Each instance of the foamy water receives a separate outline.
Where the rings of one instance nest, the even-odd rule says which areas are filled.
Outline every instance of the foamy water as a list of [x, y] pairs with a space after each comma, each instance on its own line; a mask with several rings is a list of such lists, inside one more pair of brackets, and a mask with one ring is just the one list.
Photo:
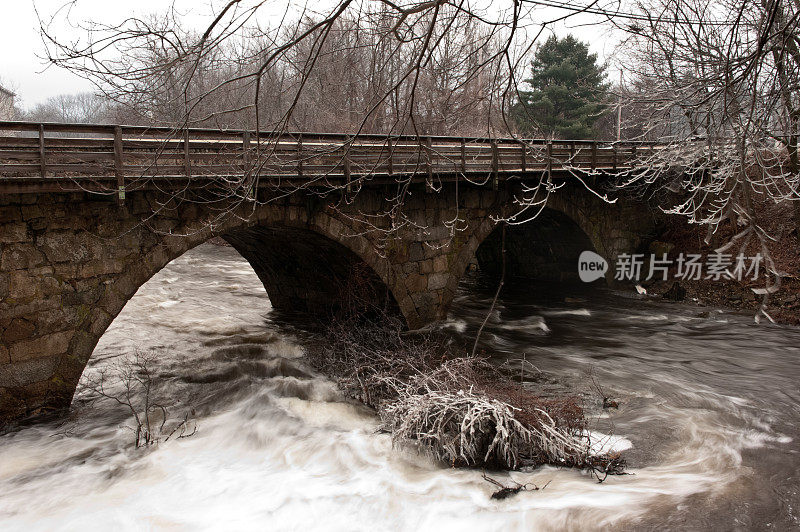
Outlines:
[[[594, 401], [585, 371], [590, 367], [607, 393], [621, 401], [620, 410], [605, 412], [589, 404], [596, 444], [628, 450], [631, 474], [598, 482], [587, 473], [550, 467], [490, 475], [499, 480], [548, 487], [499, 501], [489, 498], [496, 488], [482, 479], [482, 471], [449, 469], [408, 449], [394, 449], [371, 410], [342, 398], [333, 382], [315, 373], [304, 358], [303, 335], [271, 320], [269, 301], [255, 274], [232, 249], [203, 246], [174, 261], [140, 290], [103, 337], [86, 372], [99, 372], [135, 349], [158, 352], [157, 373], [174, 417], [194, 408], [198, 431], [190, 438], [169, 440], [149, 449], [134, 449], [126, 414], [107, 402], [79, 411], [71, 423], [40, 425], [0, 437], [0, 528], [4, 530], [79, 530], [202, 529], [231, 530], [548, 530], [651, 526], [667, 528], [693, 524], [730, 526], [714, 509], [735, 506], [753, 497], [741, 488], [760, 489], [759, 477], [770, 477], [777, 513], [752, 507], [736, 516], [744, 525], [770, 518], [780, 525], [791, 524], [797, 485], [796, 428], [798, 394], [790, 349], [800, 337], [794, 328], [750, 329], [745, 317], [726, 324], [688, 317], [686, 308], [628, 307], [625, 312], [592, 301], [541, 307], [526, 295], [502, 301], [486, 332], [486, 345], [512, 361], [526, 351], [528, 360], [564, 385], [581, 388], [588, 404]], [[461, 334], [474, 334], [488, 298], [464, 291], [455, 305], [449, 327]], [[763, 472], [752, 456], [779, 455], [789, 471], [776, 478], [770, 461]], [[767, 385], [784, 399], [777, 401], [757, 392]]]

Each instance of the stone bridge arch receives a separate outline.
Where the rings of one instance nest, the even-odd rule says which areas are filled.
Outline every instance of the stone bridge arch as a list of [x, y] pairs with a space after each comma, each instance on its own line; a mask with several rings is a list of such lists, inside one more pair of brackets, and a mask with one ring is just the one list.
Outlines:
[[[577, 259], [580, 251], [586, 249], [594, 251], [607, 259], [610, 272], [606, 276], [606, 282], [613, 283], [613, 274], [616, 257], [622, 253], [632, 253], [638, 250], [654, 236], [659, 220], [644, 204], [620, 197], [612, 204], [576, 185], [566, 185], [550, 195], [541, 216], [522, 224], [508, 227], [521, 233], [544, 223], [559, 226], [568, 233], [565, 237], [574, 239], [566, 249], [554, 251], [554, 255], [561, 255], [561, 262], [558, 266], [561, 274], [558, 278], [549, 275], [548, 280], [572, 281], [577, 279]], [[495, 239], [497, 248], [494, 252], [499, 260], [499, 227], [488, 219], [475, 224], [455, 262], [462, 273], [471, 261], [480, 261], [479, 253], [482, 247], [488, 247]], [[510, 194], [500, 192], [501, 198], [495, 207], [488, 212], [489, 216], [497, 216], [510, 206]], [[454, 290], [459, 281], [453, 278], [455, 284], [447, 288]], [[529, 234], [520, 238], [530, 238]]]
[[[192, 203], [177, 205], [163, 204], [155, 193], [130, 193], [122, 210], [103, 198], [85, 193], [26, 194], [4, 199], [0, 207], [0, 423], [8, 420], [68, 408], [77, 382], [100, 337], [139, 287], [175, 258], [213, 237], [224, 237], [253, 265], [275, 306], [305, 311], [332, 297], [330, 280], [358, 261], [367, 265], [375, 285], [380, 285], [412, 329], [444, 317], [466, 263], [455, 260], [464, 241], [451, 235], [442, 222], [459, 215], [468, 235], [486, 219], [487, 210], [497, 197], [476, 190], [453, 196], [453, 191], [431, 194], [422, 187], [412, 190], [404, 210], [415, 223], [407, 223], [388, 244], [379, 230], [369, 232], [359, 217], [382, 211], [386, 201], [384, 190], [363, 190], [341, 209], [314, 197], [291, 196], [283, 200], [235, 209], [218, 221], [219, 210]], [[378, 225], [389, 222], [379, 217]]]
[[[511, 189], [445, 184], [436, 192], [422, 184], [408, 188], [401, 219], [376, 215], [387, 211], [387, 199], [397, 192], [377, 186], [365, 188], [348, 200], [296, 194], [255, 207], [245, 206], [219, 216], [225, 205], [171, 204], [153, 192], [129, 192], [124, 209], [100, 196], [83, 193], [11, 194], [0, 198], [0, 423], [68, 407], [77, 381], [100, 336], [142, 284], [172, 260], [214, 236], [226, 238], [255, 267], [276, 307], [304, 304], [307, 309], [332, 296], [326, 279], [337, 276], [358, 260], [369, 267], [375, 283], [384, 287], [412, 330], [445, 317], [464, 272], [479, 246], [495, 228], [494, 216], [510, 203]], [[560, 189], [548, 205], [567, 214], [582, 227], [599, 253], [611, 261], [613, 252], [636, 249], [648, 220], [632, 206], [608, 206], [584, 192]], [[282, 257], [264, 257], [271, 247], [282, 246]], [[328, 269], [316, 284], [305, 282], [324, 267]], [[362, 219], [369, 218], [379, 229], [370, 231]], [[385, 237], [392, 223], [396, 224], [390, 240]], [[283, 263], [295, 257], [294, 269]]]

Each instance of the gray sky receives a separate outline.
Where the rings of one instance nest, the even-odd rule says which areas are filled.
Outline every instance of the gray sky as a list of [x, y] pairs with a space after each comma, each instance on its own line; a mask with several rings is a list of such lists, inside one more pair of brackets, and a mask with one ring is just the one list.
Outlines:
[[[42, 18], [47, 18], [65, 4], [66, 0], [3, 0], [4, 6], [0, 24], [0, 83], [17, 93], [19, 105], [27, 109], [55, 95], [92, 90], [92, 84], [67, 71], [43, 63], [44, 47], [39, 32], [38, 20], [34, 8], [34, 2]], [[169, 0], [76, 0], [69, 17], [74, 21], [98, 20], [107, 23], [118, 22], [131, 15], [145, 15], [162, 11], [170, 4]], [[589, 42], [592, 49], [602, 58], [608, 57], [613, 50], [615, 40], [600, 27], [590, 26], [574, 26], [580, 22], [587, 22], [586, 18], [572, 20], [567, 28], [563, 24], [556, 29], [560, 33], [571, 32], [581, 39]], [[175, 4], [179, 11], [187, 16], [190, 22], [197, 26], [210, 21], [211, 8], [208, 0], [176, 0]], [[57, 39], [73, 39], [84, 33], [79, 29], [62, 25], [58, 27]], [[275, 0], [265, 14], [267, 18], [273, 13], [282, 11], [285, 1]], [[327, 0], [317, 0], [309, 3], [318, 6], [323, 5]], [[547, 15], [564, 14], [560, 10]], [[617, 78], [613, 73], [609, 72], [610, 76]]]
[[[39, 25], [32, 0], [3, 0], [4, 6], [0, 24], [0, 82], [17, 93], [21, 106], [28, 108], [58, 94], [73, 93], [92, 90], [92, 84], [65, 70], [46, 65], [41, 58], [44, 54], [44, 47], [39, 32]], [[95, 19], [108, 23], [121, 20], [133, 14], [140, 15], [157, 12], [169, 3], [164, 0], [134, 0], [130, 1], [108, 0], [79, 0], [73, 8], [71, 18], [76, 21]], [[204, 1], [179, 0], [177, 4], [182, 11], [191, 14], [208, 13], [208, 4]], [[44, 18], [54, 13], [64, 4], [66, 0], [35, 0], [40, 15]], [[62, 28], [58, 35], [69, 38], [80, 31]]]

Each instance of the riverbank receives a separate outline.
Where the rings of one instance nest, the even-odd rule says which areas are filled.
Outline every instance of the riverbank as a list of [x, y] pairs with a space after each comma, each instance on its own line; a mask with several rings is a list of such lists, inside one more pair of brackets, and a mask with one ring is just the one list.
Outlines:
[[[769, 296], [766, 311], [772, 319], [779, 323], [800, 325], [800, 250], [791, 212], [787, 207], [765, 206], [762, 213], [763, 228], [776, 239], [769, 246], [769, 253], [781, 277], [779, 290]], [[677, 279], [677, 267], [673, 265], [670, 269], [666, 281], [647, 281], [640, 283], [650, 295], [662, 296], [666, 299], [686, 302], [703, 306], [720, 307], [758, 314], [764, 297], [754, 292], [767, 286], [766, 264], [762, 263], [758, 279], [706, 279], [705, 271], [699, 280]], [[647, 251], [658, 256], [665, 252], [674, 264], [679, 255], [699, 254], [704, 262], [719, 248], [727, 243], [739, 228], [734, 228], [729, 223], [721, 225], [707, 245], [704, 241], [707, 232], [705, 226], [690, 225], [681, 217], [669, 217], [661, 233]], [[732, 254], [733, 261], [740, 252], [749, 258], [761, 252], [756, 242], [752, 242], [742, 249], [736, 244], [724, 253]], [[776, 282], [773, 276], [769, 282]]]
[[[680, 281], [679, 286], [686, 292], [682, 301], [695, 304], [699, 307], [717, 307], [746, 312], [751, 312], [754, 316], [759, 313], [762, 302], [762, 296], [755, 294], [752, 289], [760, 286], [753, 284], [721, 281], [700, 280], [696, 281]], [[793, 325], [800, 325], [800, 280], [795, 278], [783, 279], [781, 289], [770, 297], [766, 311], [775, 322]], [[674, 298], [673, 294], [677, 291], [673, 286], [676, 281], [660, 281], [645, 285], [649, 295], [657, 295], [669, 300]]]

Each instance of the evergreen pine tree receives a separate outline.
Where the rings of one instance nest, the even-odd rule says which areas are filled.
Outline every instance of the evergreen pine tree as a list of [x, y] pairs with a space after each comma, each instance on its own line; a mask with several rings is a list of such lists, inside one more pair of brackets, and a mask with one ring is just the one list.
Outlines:
[[570, 35], [562, 39], [552, 36], [538, 48], [531, 64], [531, 76], [524, 81], [531, 87], [532, 91], [520, 91], [520, 100], [512, 109], [512, 115], [524, 134], [530, 136], [544, 136], [548, 138], [577, 139], [591, 138], [593, 125], [608, 108], [603, 102], [609, 85], [604, 80], [604, 67], [597, 65], [597, 54], [590, 54], [588, 46]]

